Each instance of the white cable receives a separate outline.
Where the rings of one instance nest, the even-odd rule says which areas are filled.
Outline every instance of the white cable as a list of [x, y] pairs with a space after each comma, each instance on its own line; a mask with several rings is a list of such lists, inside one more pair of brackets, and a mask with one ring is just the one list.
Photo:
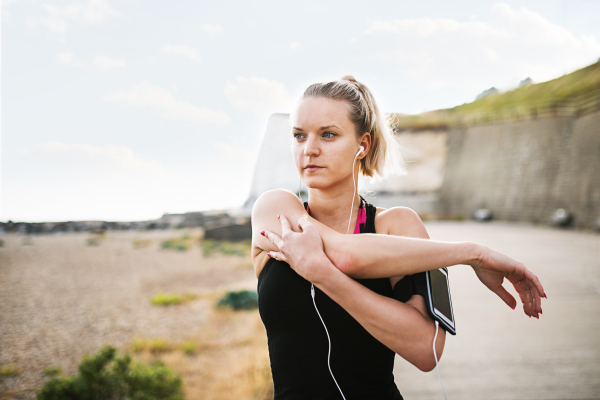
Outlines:
[[438, 335], [439, 325], [439, 323], [436, 319], [435, 323], [436, 327], [436, 330], [433, 342], [433, 349], [434, 357], [436, 362], [436, 366], [438, 374], [444, 397], [447, 400], [447, 398], [444, 387], [442, 382], [438, 361], [435, 344], [436, 344], [436, 340]]
[[332, 372], [330, 364], [331, 346], [331, 340], [328, 331], [324, 322], [320, 314], [316, 305], [315, 298], [315, 291], [314, 286], [315, 285], [311, 284], [311, 296], [313, 300], [314, 305], [318, 315], [325, 329], [328, 339], [329, 344], [328, 359], [327, 361], [329, 370], [332, 377], [337, 387], [341, 394], [343, 399], [346, 400], [344, 395]]
[[352, 201], [350, 214], [347, 231], [347, 235], [349, 232], [349, 230], [352, 217], [353, 209], [353, 205], [356, 194], [356, 184], [354, 174], [354, 167], [355, 161], [358, 156], [361, 153], [359, 152], [358, 152], [355, 157], [353, 161], [352, 175], [353, 179], [354, 188], [353, 193], [353, 197]]

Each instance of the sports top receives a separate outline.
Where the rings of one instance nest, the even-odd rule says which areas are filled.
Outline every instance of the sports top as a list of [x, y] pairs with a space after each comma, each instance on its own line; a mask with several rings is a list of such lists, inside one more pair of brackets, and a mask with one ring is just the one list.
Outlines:
[[[330, 374], [327, 363], [329, 344], [325, 330], [313, 305], [311, 294], [311, 283], [300, 276], [285, 262], [270, 259], [259, 274], [257, 287], [259, 312], [267, 332], [269, 353], [274, 386], [274, 400], [312, 400], [341, 399], [341, 395]], [[403, 400], [394, 380], [393, 371], [395, 353], [372, 336], [347, 312], [315, 286], [315, 302], [331, 336], [331, 369], [347, 400], [371, 399], [390, 400]], [[376, 209], [362, 198], [355, 233], [375, 233], [375, 217]], [[393, 298], [393, 291], [388, 278], [374, 279], [356, 279], [360, 284], [381, 295]]]

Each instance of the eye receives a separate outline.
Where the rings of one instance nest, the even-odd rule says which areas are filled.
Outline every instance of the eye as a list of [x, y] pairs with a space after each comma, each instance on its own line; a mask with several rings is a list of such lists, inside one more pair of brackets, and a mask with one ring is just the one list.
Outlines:
[[338, 135], [334, 132], [328, 131], [325, 132], [321, 135], [326, 138], [332, 138]]
[[303, 138], [305, 136], [302, 133], [298, 132], [294, 132], [293, 135], [294, 138], [298, 140]]

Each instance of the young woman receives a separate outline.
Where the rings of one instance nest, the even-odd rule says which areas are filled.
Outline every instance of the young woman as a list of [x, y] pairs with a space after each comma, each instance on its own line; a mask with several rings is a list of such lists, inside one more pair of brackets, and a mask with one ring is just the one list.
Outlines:
[[[391, 166], [398, 168], [396, 143], [368, 88], [350, 76], [337, 81], [315, 84], [307, 88], [292, 117], [293, 155], [299, 174], [309, 191], [309, 204], [304, 204], [291, 192], [280, 190], [266, 192], [255, 203], [252, 216], [253, 232], [252, 258], [258, 280], [259, 310], [267, 331], [276, 399], [402, 399], [393, 379], [394, 358], [397, 353], [423, 371], [432, 370], [436, 364], [432, 347], [437, 330], [421, 295], [414, 295], [405, 304], [393, 298], [393, 287], [405, 275], [461, 264], [471, 265], [479, 279], [512, 308], [516, 308], [516, 300], [501, 285], [506, 277], [519, 293], [526, 315], [538, 318], [542, 311], [540, 297], [545, 295], [539, 280], [518, 261], [484, 246], [473, 243], [447, 243], [428, 240], [428, 235], [420, 219], [414, 211], [401, 207], [384, 210], [367, 204], [358, 194], [355, 182], [359, 173], [366, 176], [384, 175]], [[445, 332], [441, 329], [434, 344], [438, 359], [443, 352]]]

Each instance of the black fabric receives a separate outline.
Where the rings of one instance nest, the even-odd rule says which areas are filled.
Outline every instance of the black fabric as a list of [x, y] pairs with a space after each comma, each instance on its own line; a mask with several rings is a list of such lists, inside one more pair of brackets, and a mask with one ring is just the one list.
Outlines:
[[[301, 277], [286, 263], [270, 258], [258, 277], [258, 301], [260, 315], [267, 331], [269, 352], [275, 391], [274, 400], [317, 400], [342, 399], [327, 367], [328, 341], [326, 333], [314, 307], [310, 293], [311, 283]], [[373, 337], [348, 313], [316, 287], [315, 301], [328, 330], [332, 341], [331, 358], [331, 368], [347, 400], [403, 400], [394, 382], [393, 371], [395, 353]], [[376, 293], [389, 297], [394, 295], [389, 279], [361, 279], [357, 281]], [[361, 227], [361, 233], [375, 233], [374, 221], [376, 209], [362, 200], [362, 206], [366, 207], [367, 222]]]

